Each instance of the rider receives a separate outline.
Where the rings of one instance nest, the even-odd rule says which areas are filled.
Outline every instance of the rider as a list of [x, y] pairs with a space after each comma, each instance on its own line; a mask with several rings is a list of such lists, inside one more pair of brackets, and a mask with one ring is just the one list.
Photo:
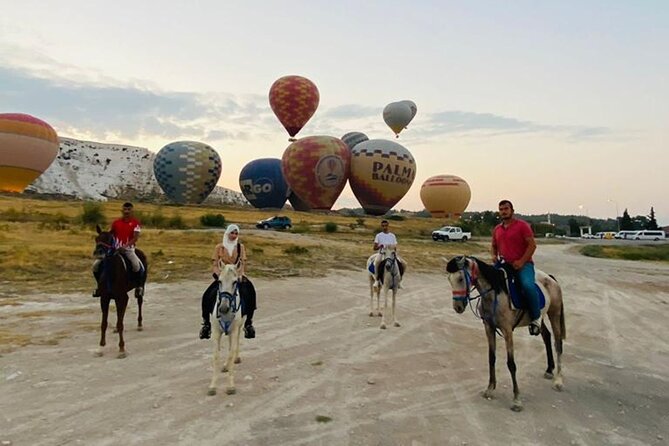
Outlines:
[[[378, 288], [380, 285], [380, 278], [379, 274], [380, 264], [383, 258], [380, 252], [380, 249], [391, 246], [397, 246], [397, 240], [395, 234], [389, 231], [389, 221], [384, 219], [381, 223], [381, 227], [382, 231], [375, 236], [373, 248], [374, 250], [379, 252], [374, 262], [374, 269], [375, 281], [373, 287]], [[401, 282], [404, 271], [406, 268], [406, 262], [398, 256], [398, 260], [400, 263], [401, 274], [399, 288], [401, 288]]]
[[541, 318], [540, 320], [539, 296], [535, 284], [535, 271], [532, 256], [536, 249], [536, 244], [531, 226], [525, 221], [515, 218], [513, 204], [508, 200], [501, 200], [498, 206], [499, 212], [502, 222], [494, 228], [491, 248], [493, 263], [498, 262], [501, 258], [505, 262], [511, 264], [516, 272], [528, 304], [531, 321], [529, 327], [530, 335], [540, 335]]
[[218, 277], [221, 273], [222, 265], [232, 264], [237, 266], [238, 275], [241, 279], [238, 288], [242, 309], [242, 315], [246, 315], [244, 330], [245, 338], [255, 338], [255, 330], [252, 324], [253, 315], [256, 308], [256, 299], [255, 290], [252, 284], [245, 275], [247, 259], [245, 246], [239, 240], [239, 226], [232, 224], [227, 227], [223, 237], [222, 243], [216, 245], [212, 258], [212, 272], [216, 280], [205, 292], [202, 297], [202, 314], [203, 324], [200, 331], [200, 339], [209, 339], [211, 333], [210, 314], [214, 307], [218, 289]]
[[[141, 271], [144, 272], [144, 268], [140, 260], [135, 252], [135, 246], [139, 238], [141, 231], [141, 226], [139, 221], [133, 216], [133, 203], [127, 202], [122, 205], [122, 217], [113, 222], [110, 231], [114, 238], [114, 249], [119, 250], [130, 263], [132, 271], [136, 273]], [[93, 266], [94, 275], [97, 277], [101, 260], [96, 260]], [[135, 293], [137, 297], [141, 297], [144, 291], [143, 285], [138, 285]], [[92, 295], [99, 298], [101, 292], [97, 288]], [[139, 280], [142, 284], [144, 280]]]

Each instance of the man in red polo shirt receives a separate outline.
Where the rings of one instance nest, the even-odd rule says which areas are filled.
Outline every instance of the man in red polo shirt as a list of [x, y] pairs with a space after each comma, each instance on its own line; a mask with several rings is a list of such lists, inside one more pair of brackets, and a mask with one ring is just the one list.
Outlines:
[[515, 218], [513, 204], [508, 200], [501, 200], [498, 207], [502, 223], [496, 226], [493, 232], [491, 251], [494, 263], [501, 259], [512, 265], [517, 272], [518, 279], [526, 297], [531, 320], [529, 327], [530, 334], [535, 336], [540, 334], [541, 321], [540, 317], [539, 298], [535, 285], [535, 271], [532, 256], [536, 249], [536, 244], [531, 226], [527, 222]]

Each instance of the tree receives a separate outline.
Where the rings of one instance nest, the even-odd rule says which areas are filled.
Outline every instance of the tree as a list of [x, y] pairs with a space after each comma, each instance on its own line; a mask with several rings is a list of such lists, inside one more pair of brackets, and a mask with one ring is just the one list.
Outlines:
[[621, 218], [620, 225], [620, 229], [623, 230], [633, 230], [634, 228], [634, 224], [629, 214], [627, 209], [625, 209]]
[[658, 228], [657, 222], [655, 216], [654, 208], [652, 206], [650, 212], [648, 216], [648, 221], [646, 225], [645, 229], [652, 230], [657, 230]]
[[578, 222], [575, 218], [570, 218], [568, 221], [569, 228], [569, 232], [571, 236], [579, 236], [580, 234], [580, 226]]

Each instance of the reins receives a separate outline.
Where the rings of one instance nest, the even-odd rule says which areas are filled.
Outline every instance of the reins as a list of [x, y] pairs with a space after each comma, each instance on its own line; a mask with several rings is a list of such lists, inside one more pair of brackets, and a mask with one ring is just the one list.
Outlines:
[[[461, 294], [463, 293], [459, 291], [453, 291], [453, 295], [452, 299], [457, 302], [464, 302], [465, 306], [469, 306], [472, 313], [477, 318], [489, 323], [494, 328], [498, 335], [503, 336], [499, 331], [495, 320], [499, 302], [498, 298], [499, 294], [493, 286], [482, 292], [478, 287], [478, 277], [471, 274], [467, 268], [466, 262], [467, 258], [465, 256], [463, 265], [460, 269], [465, 277], [465, 287], [464, 296], [456, 295], [456, 293]], [[478, 311], [478, 308], [474, 309], [472, 302], [481, 300], [481, 308], [482, 306], [482, 299], [486, 297], [491, 291], [494, 291], [493, 307], [491, 317], [487, 318]], [[471, 296], [472, 290], [476, 290], [479, 294], [476, 296]]]

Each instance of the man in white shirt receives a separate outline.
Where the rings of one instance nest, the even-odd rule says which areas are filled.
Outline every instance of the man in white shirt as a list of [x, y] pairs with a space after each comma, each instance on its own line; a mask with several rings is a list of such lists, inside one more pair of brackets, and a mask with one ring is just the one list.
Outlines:
[[[380, 232], [375, 236], [373, 250], [378, 251], [385, 247], [397, 246], [397, 240], [395, 235], [389, 231], [389, 224], [387, 220], [383, 220], [381, 223], [382, 232]], [[374, 263], [375, 282], [373, 286], [378, 288], [380, 286], [379, 277], [379, 269], [382, 258], [379, 252]], [[406, 262], [398, 256], [398, 260], [400, 263], [400, 267], [402, 275], [406, 267]], [[400, 289], [401, 287], [401, 279], [400, 281]]]

